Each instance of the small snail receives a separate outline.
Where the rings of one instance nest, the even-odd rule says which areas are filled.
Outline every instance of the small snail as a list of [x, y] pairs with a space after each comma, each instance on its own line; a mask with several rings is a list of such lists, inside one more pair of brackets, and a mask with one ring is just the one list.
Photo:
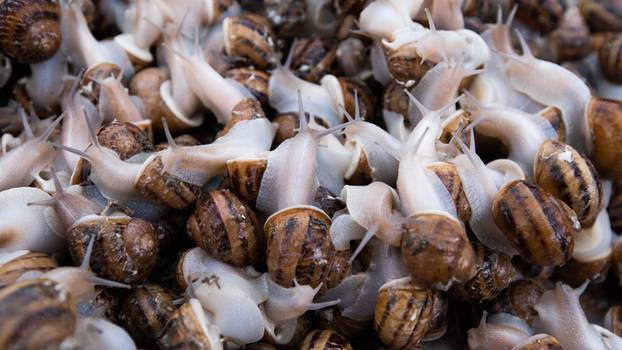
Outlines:
[[304, 340], [299, 350], [352, 350], [352, 347], [344, 337], [334, 331], [330, 330], [314, 330], [307, 335]]
[[228, 189], [212, 190], [202, 195], [198, 200], [194, 212], [188, 220], [187, 229], [188, 233], [199, 246], [207, 251], [213, 256], [223, 261], [239, 267], [257, 264], [263, 256], [263, 249], [264, 243], [262, 234], [259, 230], [256, 217], [253, 211]]
[[53, 56], [60, 47], [61, 43], [60, 8], [60, 2], [52, 0], [38, 0], [34, 1], [16, 0], [6, 0], [0, 3], [0, 47], [3, 54], [20, 63], [35, 63], [43, 61]]
[[575, 245], [575, 237], [580, 227], [575, 214], [568, 206], [537, 186], [523, 180], [516, 180], [508, 183], [500, 189], [492, 206], [495, 223], [505, 234], [514, 247], [522, 257], [533, 263], [543, 266], [562, 265], [569, 260]]
[[125, 297], [121, 305], [121, 309], [119, 315], [119, 319], [132, 336], [145, 346], [155, 343], [162, 333], [166, 324], [174, 313], [176, 308], [173, 302], [173, 295], [158, 285], [154, 284], [148, 284], [132, 289], [131, 293]]

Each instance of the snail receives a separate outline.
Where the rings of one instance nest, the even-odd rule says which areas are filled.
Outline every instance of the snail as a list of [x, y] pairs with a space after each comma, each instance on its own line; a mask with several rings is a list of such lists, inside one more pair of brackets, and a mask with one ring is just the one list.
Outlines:
[[537, 302], [544, 291], [540, 285], [535, 280], [528, 279], [514, 281], [493, 300], [489, 308], [494, 313], [505, 313], [517, 316], [526, 321], [529, 325], [533, 326], [537, 313], [534, 307]]
[[43, 273], [58, 267], [58, 264], [54, 258], [45, 253], [31, 252], [27, 250], [16, 250], [18, 251], [0, 253], [0, 289], [15, 283], [23, 274], [29, 273], [34, 271]]
[[131, 123], [118, 121], [114, 121], [104, 125], [97, 130], [97, 138], [101, 145], [116, 152], [122, 160], [126, 160], [138, 154], [150, 152], [154, 151], [154, 146], [151, 141], [152, 137], [149, 135], [148, 130], [143, 130], [139, 127]]
[[353, 349], [352, 347], [344, 337], [337, 333], [333, 331], [329, 330], [314, 330], [307, 335], [304, 340], [300, 348], [302, 350], [326, 350], [330, 349], [341, 350], [349, 350]]
[[300, 77], [310, 82], [317, 83], [324, 75], [329, 74], [333, 71], [332, 67], [336, 57], [336, 47], [335, 43], [325, 38], [314, 36], [315, 37], [302, 38], [294, 41], [292, 45], [293, 56], [291, 66], [292, 70], [296, 71]]
[[42, 62], [29, 65], [32, 73], [25, 83], [25, 89], [28, 95], [37, 109], [48, 113], [55, 110], [58, 106], [63, 89], [61, 88], [64, 84], [64, 77], [67, 71], [66, 64], [66, 58], [60, 50], [50, 58]]
[[526, 339], [530, 338], [533, 332], [529, 326], [521, 319], [512, 315], [504, 313], [489, 315], [485, 311], [481, 320], [479, 326], [468, 331], [468, 344], [470, 349], [478, 349], [505, 348], [512, 349]]
[[256, 14], [245, 14], [237, 16], [226, 17], [223, 22], [223, 36], [225, 53], [229, 56], [246, 61], [260, 69], [265, 69], [273, 67], [277, 63], [276, 48], [277, 41], [269, 21], [263, 16]]
[[557, 28], [564, 15], [564, 2], [555, 0], [542, 2], [541, 1], [519, 0], [515, 2], [518, 6], [517, 17], [534, 30], [537, 30], [541, 33], [549, 32], [555, 28]]
[[621, 314], [621, 310], [619, 305], [615, 305], [610, 307], [605, 316], [604, 322], [604, 326], [609, 330], [615, 334], [619, 336], [621, 332], [620, 327], [620, 321], [622, 316]]
[[601, 32], [615, 32], [622, 29], [622, 23], [620, 19], [622, 18], [621, 5], [618, 0], [596, 0], [592, 1], [579, 1], [579, 7], [582, 14], [588, 23], [592, 31]]
[[128, 333], [124, 329], [117, 325], [102, 318], [86, 317], [77, 319], [75, 330], [71, 337], [66, 338], [60, 346], [64, 348], [83, 348], [88, 346], [102, 348], [112, 348], [122, 350], [131, 350], [136, 349], [136, 345]]
[[197, 349], [219, 350], [223, 349], [218, 328], [209, 323], [205, 312], [197, 299], [190, 299], [175, 311], [167, 323], [161, 336], [158, 340], [158, 345], [164, 349], [173, 349], [188, 346], [192, 346]]
[[63, 36], [61, 32], [61, 10], [59, 2], [51, 0], [40, 0], [34, 1], [13, 0], [0, 3], [1, 20], [0, 25], [1, 50], [4, 55], [20, 63], [37, 63], [50, 58], [59, 50]]
[[557, 28], [554, 30], [549, 39], [554, 46], [554, 55], [559, 62], [576, 60], [588, 55], [590, 52], [591, 38], [589, 29], [578, 7], [572, 6], [565, 9], [564, 14]]
[[283, 0], [266, 0], [264, 3], [265, 13], [266, 17], [271, 23], [278, 37], [287, 37], [299, 34], [306, 18], [306, 6], [305, 1], [295, 0], [281, 1]]

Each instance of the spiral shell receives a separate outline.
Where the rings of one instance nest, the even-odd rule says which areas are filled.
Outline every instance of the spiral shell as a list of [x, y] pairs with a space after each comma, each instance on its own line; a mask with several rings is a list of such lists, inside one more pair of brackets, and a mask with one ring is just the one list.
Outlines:
[[428, 60], [424, 60], [417, 54], [415, 45], [404, 45], [395, 50], [386, 50], [387, 64], [389, 70], [394, 79], [402, 82], [415, 81], [419, 81], [425, 74], [429, 70], [436, 64]]
[[569, 145], [553, 140], [547, 140], [541, 145], [534, 161], [534, 180], [543, 190], [547, 191], [568, 205], [576, 214], [582, 226], [587, 227], [591, 226], [594, 222], [603, 205], [603, 191], [597, 172], [591, 162]]
[[261, 104], [264, 110], [270, 106], [269, 101], [269, 85], [270, 75], [264, 71], [249, 67], [243, 67], [239, 68], [234, 68], [227, 71], [223, 77], [232, 79], [244, 86]]
[[399, 279], [386, 284], [380, 289], [376, 303], [374, 317], [374, 327], [383, 343], [395, 349], [408, 349], [417, 345], [423, 338], [428, 329], [432, 316], [434, 296], [432, 290], [419, 287], [408, 279]]
[[601, 70], [604, 76], [609, 80], [616, 83], [622, 83], [622, 64], [620, 61], [620, 57], [622, 54], [622, 35], [618, 34], [606, 36], [605, 40], [598, 51], [598, 56]]
[[591, 30], [597, 32], [615, 32], [622, 31], [622, 1], [618, 0], [582, 0], [577, 3], [579, 3], [579, 7]]
[[260, 69], [265, 69], [273, 67], [278, 61], [276, 55], [276, 38], [269, 22], [266, 18], [256, 14], [244, 14], [244, 15], [228, 17], [224, 21], [223, 25], [224, 43], [226, 54], [233, 57], [246, 61]]
[[172, 176], [165, 171], [161, 157], [156, 155], [146, 161], [143, 169], [134, 187], [144, 196], [175, 209], [182, 209], [194, 203], [200, 192], [200, 188], [196, 186], [186, 183]]
[[524, 320], [532, 326], [537, 316], [537, 312], [534, 307], [544, 291], [536, 281], [529, 279], [524, 279], [513, 282], [493, 300], [488, 308], [491, 313], [508, 313], [519, 317]]
[[559, 0], [516, 0], [514, 4], [518, 5], [517, 17], [523, 22], [533, 29], [538, 31], [541, 33], [548, 33], [557, 27], [563, 17], [564, 11], [563, 1]]
[[559, 108], [553, 106], [549, 106], [544, 109], [538, 113], [542, 117], [546, 119], [551, 125], [557, 134], [557, 140], [561, 142], [565, 142], [566, 134], [566, 130], [565, 125], [561, 111]]
[[13, 283], [21, 276], [26, 273], [33, 272], [39, 272], [43, 273], [52, 269], [58, 267], [56, 260], [47, 254], [36, 252], [25, 252], [24, 254], [14, 258], [0, 265], [0, 289]]
[[622, 191], [621, 193], [622, 188], [618, 189], [616, 191], [610, 200], [607, 210], [610, 220], [611, 227], [614, 232], [618, 234], [622, 234]]
[[[339, 79], [339, 83], [342, 89], [344, 96], [345, 109], [351, 116], [355, 116], [356, 110], [356, 105], [358, 102], [360, 117], [365, 120], [372, 121], [375, 119], [375, 102], [371, 90], [364, 84], [359, 81], [352, 78], [347, 78], [341, 77]], [[354, 99], [356, 95], [357, 99]]]
[[622, 131], [622, 101], [604, 99], [593, 96], [588, 105], [586, 112], [592, 137], [593, 146], [591, 154], [591, 159], [598, 172], [601, 177], [617, 179], [622, 173], [622, 149], [620, 146]]
[[555, 277], [574, 287], [580, 287], [587, 279], [593, 283], [601, 283], [606, 279], [611, 263], [611, 254], [607, 254], [606, 256], [588, 262], [580, 261], [572, 258], [564, 265], [556, 269], [554, 278]]
[[46, 279], [33, 279], [11, 285], [0, 291], [0, 323], [2, 327], [0, 334], [0, 349], [26, 349], [30, 350], [47, 349], [57, 349], [62, 341], [73, 334], [76, 321], [76, 310], [69, 294], [56, 283]]
[[197, 244], [215, 258], [238, 267], [242, 267], [259, 263], [263, 257], [264, 242], [262, 234], [257, 226], [257, 220], [253, 211], [228, 189], [212, 190], [206, 193], [197, 201], [195, 210], [188, 220], [187, 229], [188, 233]]
[[523, 180], [515, 180], [504, 185], [499, 191], [493, 203], [492, 208], [495, 223], [504, 233], [515, 249], [520, 253], [521, 257], [535, 264], [543, 266], [560, 266], [567, 262], [570, 258], [574, 248], [574, 238], [580, 227], [576, 215], [568, 206], [537, 186]]
[[476, 275], [476, 257], [473, 249], [466, 235], [463, 225], [457, 220], [444, 214], [426, 213], [411, 215], [404, 224], [404, 232], [401, 242], [401, 253], [405, 264], [412, 276], [415, 283], [422, 286], [436, 287], [442, 289], [448, 288], [453, 281], [466, 282]]
[[269, 275], [273, 281], [285, 287], [293, 287], [295, 278], [300, 285], [309, 285], [314, 288], [325, 281], [329, 274], [335, 249], [331, 240], [329, 231], [331, 223], [330, 218], [323, 212], [315, 207], [303, 206], [296, 206], [279, 211], [269, 217], [266, 221], [264, 229], [267, 240], [267, 263]]
[[261, 118], [265, 118], [265, 114], [263, 110], [259, 101], [255, 99], [251, 98], [245, 98], [237, 103], [232, 109], [230, 117], [226, 124], [224, 128], [217, 133], [216, 138], [220, 137], [224, 135], [236, 124], [241, 121], [257, 119]]
[[97, 132], [97, 137], [101, 146], [111, 149], [117, 153], [122, 160], [125, 160], [139, 153], [146, 152], [150, 152], [154, 150], [153, 144], [151, 142], [148, 135], [135, 125], [130, 123], [124, 122], [114, 121], [101, 127]]
[[293, 56], [291, 68], [298, 73], [301, 78], [311, 82], [318, 82], [323, 76], [332, 72], [332, 68], [336, 58], [336, 45], [333, 41], [317, 36], [313, 36], [299, 39], [295, 41], [291, 50], [293, 50]]
[[158, 340], [158, 344], [161, 349], [209, 350], [222, 349], [220, 342], [220, 335], [211, 327], [208, 324], [207, 318], [198, 300], [193, 299], [183, 304], [174, 312], [166, 324], [161, 336]]
[[35, 63], [43, 61], [53, 56], [59, 48], [61, 43], [60, 12], [60, 2], [53, 0], [5, 0], [0, 3], [0, 50], [3, 54], [20, 63]]
[[434, 163], [428, 166], [428, 169], [434, 172], [441, 181], [449, 193], [456, 207], [460, 220], [464, 222], [468, 222], [471, 216], [472, 211], [464, 190], [463, 185], [456, 166], [450, 163], [442, 162]]
[[174, 296], [160, 286], [155, 284], [146, 284], [146, 285], [134, 288], [123, 300], [119, 314], [119, 318], [121, 322], [131, 335], [144, 346], [152, 346], [162, 334], [166, 324], [174, 312], [176, 308], [173, 302]]
[[394, 80], [389, 83], [385, 88], [383, 99], [383, 109], [408, 117], [410, 101], [408, 96], [405, 92], [405, 86]]
[[476, 252], [478, 257], [477, 272], [473, 278], [464, 284], [454, 284], [450, 291], [451, 295], [455, 296], [462, 300], [479, 303], [492, 299], [495, 297], [508, 286], [515, 276], [515, 270], [511, 262], [510, 257], [504, 254], [486, 249], [482, 244], [478, 243], [476, 246]]
[[136, 284], [141, 282], [149, 275], [156, 265], [159, 254], [159, 248], [155, 230], [151, 224], [141, 219], [119, 216], [106, 217], [93, 215], [85, 217], [74, 224], [67, 232], [67, 238], [70, 252], [76, 264], [81, 263], [85, 256], [86, 250], [91, 239], [94, 239], [93, 251], [90, 261], [90, 266], [94, 272], [103, 277], [116, 281], [131, 284]]
[[232, 191], [238, 195], [241, 199], [250, 204], [254, 204], [256, 200], [263, 175], [267, 166], [267, 159], [239, 159], [237, 160], [231, 160], [226, 163], [227, 173]]
[[334, 331], [330, 330], [314, 330], [307, 335], [304, 340], [299, 350], [352, 350], [352, 347], [349, 343], [345, 338]]

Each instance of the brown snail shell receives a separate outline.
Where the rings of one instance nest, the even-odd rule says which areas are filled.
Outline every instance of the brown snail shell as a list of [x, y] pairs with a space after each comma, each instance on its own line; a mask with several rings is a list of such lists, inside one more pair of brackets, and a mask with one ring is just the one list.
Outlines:
[[476, 275], [476, 258], [475, 253], [466, 235], [463, 224], [450, 216], [440, 213], [421, 213], [408, 217], [403, 226], [404, 230], [401, 242], [401, 253], [405, 264], [412, 276], [415, 283], [422, 286], [437, 287], [445, 290], [453, 281], [466, 282]]
[[277, 128], [273, 142], [273, 146], [276, 147], [277, 146], [287, 139], [292, 137], [296, 134], [296, 130], [299, 126], [298, 118], [297, 113], [280, 113], [273, 119], [273, 123], [277, 125]]
[[604, 99], [593, 96], [586, 110], [593, 143], [593, 148], [590, 157], [598, 172], [601, 177], [617, 179], [622, 173], [622, 150], [619, 146], [622, 129], [622, 101]]
[[100, 85], [98, 82], [110, 77], [117, 77], [123, 73], [120, 67], [112, 63], [104, 62], [89, 68], [82, 77], [79, 83], [79, 90], [81, 94], [89, 99], [93, 104], [97, 104], [100, 94]]
[[327, 309], [317, 310], [315, 313], [314, 323], [321, 329], [332, 329], [347, 338], [352, 338], [357, 336], [363, 332], [368, 331], [372, 328], [372, 321], [360, 321], [351, 319], [342, 315], [340, 311], [336, 308], [325, 308]]
[[0, 334], [0, 349], [25, 349], [29, 350], [48, 349], [57, 349], [63, 340], [73, 334], [76, 321], [76, 310], [70, 295], [55, 282], [45, 279], [33, 279], [10, 285], [0, 291], [0, 323], [2, 327]]
[[53, 0], [3, 0], [0, 4], [0, 51], [9, 58], [21, 63], [36, 63], [46, 60], [54, 55], [60, 47], [61, 41], [60, 12], [60, 2]]
[[158, 340], [158, 346], [163, 349], [209, 350], [214, 349], [213, 344], [220, 341], [219, 335], [214, 334], [213, 330], [207, 328], [207, 318], [197, 299], [193, 299], [185, 303], [175, 310], [165, 326], [161, 336]]
[[[174, 138], [175, 144], [182, 147], [187, 146], [196, 146], [201, 144], [202, 143], [192, 136], [187, 134], [183, 134]], [[166, 142], [162, 143], [160, 143], [154, 146], [154, 151], [156, 152], [164, 150], [169, 147], [169, 144]]]
[[534, 307], [544, 291], [536, 281], [529, 279], [514, 281], [493, 300], [488, 308], [491, 313], [508, 313], [519, 317], [532, 326], [537, 316], [537, 312]]
[[476, 243], [476, 252], [478, 257], [477, 272], [473, 278], [464, 284], [454, 284], [450, 290], [451, 295], [465, 301], [480, 303], [494, 298], [505, 289], [506, 289], [513, 279], [516, 272], [511, 262], [511, 258], [504, 254], [486, 249], [484, 245]]
[[244, 86], [261, 104], [264, 110], [270, 106], [269, 99], [269, 85], [270, 75], [264, 71], [249, 67], [243, 67], [239, 68], [233, 68], [224, 73], [224, 77], [232, 79]]
[[450, 163], [444, 162], [438, 162], [430, 165], [427, 168], [435, 173], [441, 181], [449, 193], [456, 207], [458, 215], [461, 221], [468, 222], [471, 216], [471, 208], [467, 198], [456, 166]]
[[622, 305], [615, 305], [610, 307], [605, 316], [604, 324], [606, 328], [618, 336], [622, 336]]
[[345, 209], [346, 205], [343, 201], [332, 193], [327, 189], [322, 186], [318, 186], [315, 195], [314, 202], [318, 204], [321, 210], [325, 212], [329, 217], [333, 217], [336, 212], [340, 210]]
[[0, 265], [0, 288], [2, 288], [12, 284], [21, 276], [25, 273], [32, 272], [39, 272], [43, 273], [58, 267], [56, 260], [47, 254], [36, 252], [29, 252], [25, 254], [10, 260]]
[[434, 295], [432, 290], [419, 287], [407, 278], [389, 282], [380, 288], [374, 312], [374, 328], [382, 342], [394, 349], [408, 349], [415, 346], [422, 341], [430, 324], [433, 308]]
[[294, 37], [298, 35], [303, 25], [306, 18], [306, 6], [305, 1], [299, 0], [266, 0], [262, 3], [265, 9], [266, 16], [273, 26], [279, 37]]
[[428, 60], [424, 60], [417, 54], [415, 45], [407, 44], [395, 50], [385, 52], [387, 59], [387, 65], [390, 72], [394, 79], [402, 82], [417, 81], [421, 79], [425, 74], [429, 70], [436, 64]]
[[153, 144], [151, 142], [148, 135], [135, 125], [130, 123], [124, 122], [114, 121], [101, 127], [97, 132], [97, 137], [101, 146], [111, 149], [117, 153], [122, 160], [125, 160], [137, 154], [144, 152], [150, 152], [154, 150]]
[[229, 119], [223, 129], [217, 133], [216, 138], [224, 135], [236, 124], [241, 121], [257, 119], [261, 118], [265, 118], [265, 114], [263, 110], [259, 101], [255, 99], [251, 98], [245, 98], [237, 103], [233, 108]]
[[362, 11], [364, 7], [367, 2], [366, 0], [334, 0], [333, 2], [336, 14], [339, 16], [344, 16], [345, 14], [349, 14], [358, 15]]
[[487, 23], [492, 23], [496, 20], [498, 12], [500, 11], [504, 14], [510, 13], [514, 2], [513, 0], [465, 0], [462, 4], [462, 12], [464, 16], [474, 16]]
[[622, 31], [622, 1], [618, 0], [579, 0], [579, 7], [591, 30], [597, 32], [613, 32]]
[[96, 274], [114, 281], [131, 284], [137, 284], [144, 280], [151, 272], [156, 265], [159, 254], [159, 248], [155, 230], [151, 224], [141, 219], [124, 216], [113, 216], [109, 217], [97, 216], [88, 216], [76, 222], [68, 231], [67, 236], [69, 250], [75, 263], [81, 263], [85, 256], [86, 250], [91, 239], [94, 239], [93, 251], [90, 261], [90, 267]]
[[588, 55], [591, 50], [591, 37], [589, 29], [582, 15], [577, 7], [571, 7], [566, 10], [561, 22], [551, 35], [551, 39], [556, 53], [556, 60], [559, 62], [577, 60]]
[[618, 238], [614, 244], [612, 250], [611, 262], [612, 264], [612, 271], [615, 277], [618, 284], [622, 285], [622, 238]]
[[563, 1], [557, 0], [515, 0], [514, 3], [518, 6], [517, 17], [523, 22], [533, 29], [542, 33], [548, 33], [557, 27], [562, 19], [564, 14], [564, 6]]
[[226, 18], [223, 23], [223, 30], [225, 51], [227, 55], [246, 62], [260, 69], [265, 69], [270, 68], [277, 64], [278, 60], [276, 56], [276, 37], [271, 27], [270, 23], [265, 17], [255, 14], [245, 14], [238, 16], [234, 16]]
[[195, 202], [201, 189], [196, 186], [182, 181], [172, 176], [166, 172], [160, 156], [156, 155], [145, 161], [145, 165], [134, 187], [145, 197], [166, 205], [175, 209], [183, 209]]
[[[356, 112], [356, 104], [358, 99], [359, 112], [362, 119], [369, 121], [373, 121], [375, 118], [375, 101], [373, 97], [373, 94], [369, 88], [364, 84], [352, 78], [339, 77], [338, 80], [343, 92], [344, 98], [345, 109], [351, 116], [355, 116]], [[357, 99], [354, 99], [356, 95]]]
[[601, 283], [606, 279], [611, 263], [611, 253], [601, 258], [587, 262], [579, 261], [573, 258], [572, 258], [564, 265], [556, 269], [555, 273], [555, 277], [574, 287], [580, 287], [586, 280], [590, 280], [593, 283]]
[[231, 160], [226, 163], [227, 173], [232, 191], [238, 195], [241, 199], [250, 204], [254, 204], [256, 200], [263, 175], [267, 166], [267, 159], [237, 159], [235, 160]]
[[433, 296], [432, 309], [428, 326], [428, 328], [423, 339], [425, 341], [431, 341], [442, 337], [446, 333], [448, 326], [448, 307], [449, 301], [444, 292], [433, 290]]
[[301, 78], [311, 82], [318, 82], [324, 75], [329, 74], [333, 71], [333, 65], [336, 59], [336, 44], [331, 40], [317, 36], [314, 36], [297, 39], [293, 44], [294, 46], [289, 50], [293, 50], [292, 64], [291, 67]]
[[259, 229], [254, 212], [232, 192], [227, 189], [219, 189], [206, 192], [198, 200], [194, 211], [188, 220], [187, 231], [197, 245], [208, 252], [214, 257], [224, 262], [240, 267], [255, 265], [263, 259], [264, 243], [263, 236]]
[[340, 284], [342, 280], [351, 275], [352, 266], [349, 261], [351, 254], [350, 249], [344, 249], [346, 250], [336, 251], [333, 256], [327, 278], [323, 284], [320, 292], [324, 292], [333, 288]]
[[606, 36], [605, 40], [598, 51], [598, 56], [601, 70], [604, 76], [609, 80], [616, 83], [622, 83], [622, 65], [619, 61], [622, 54], [622, 35], [618, 34]]
[[544, 109], [538, 113], [542, 117], [546, 119], [551, 125], [557, 134], [557, 140], [561, 142], [565, 142], [566, 134], [565, 124], [563, 118], [561, 111], [559, 108], [553, 106], [549, 106]]
[[615, 186], [620, 189], [616, 189], [615, 194], [611, 198], [607, 210], [610, 220], [611, 227], [614, 232], [618, 234], [622, 233], [622, 192], [619, 190], [622, 190], [619, 186]]
[[159, 285], [155, 284], [146, 284], [146, 285], [134, 288], [125, 298], [122, 303], [119, 318], [121, 322], [131, 335], [135, 339], [140, 342], [142, 346], [152, 346], [162, 334], [166, 324], [174, 312], [176, 308], [173, 302], [174, 296]]
[[603, 205], [603, 190], [596, 170], [590, 161], [584, 157], [572, 147], [559, 141], [547, 140], [540, 147], [534, 161], [534, 180], [539, 187], [566, 203], [576, 214], [579, 221], [583, 227], [590, 227], [594, 222]]
[[539, 334], [531, 337], [513, 347], [512, 350], [563, 350], [562, 346], [557, 339], [549, 335], [543, 334]]
[[540, 266], [527, 261], [519, 256], [515, 256], [512, 262], [515, 267], [521, 274], [524, 278], [528, 278], [533, 279], [539, 281], [544, 281], [550, 278], [555, 270], [555, 266]]
[[349, 343], [344, 337], [332, 330], [314, 330], [307, 335], [304, 340], [299, 350], [352, 350], [352, 347]]
[[331, 219], [322, 211], [314, 207], [306, 206], [296, 206], [281, 210], [271, 215], [266, 221], [263, 229], [267, 239], [267, 265], [270, 278], [275, 282], [287, 288], [294, 286], [294, 278], [301, 285], [309, 285], [314, 288], [325, 281], [329, 274], [335, 249], [330, 238], [330, 231]]
[[521, 257], [532, 263], [543, 266], [560, 266], [567, 262], [571, 257], [574, 247], [574, 239], [580, 227], [575, 214], [568, 206], [537, 186], [523, 180], [515, 180], [503, 186], [499, 191], [492, 205], [492, 209], [495, 223], [504, 233], [515, 249], [520, 253]]
[[402, 84], [394, 80], [389, 83], [385, 88], [383, 98], [383, 109], [408, 117], [410, 101], [408, 96], [405, 92], [405, 86]]

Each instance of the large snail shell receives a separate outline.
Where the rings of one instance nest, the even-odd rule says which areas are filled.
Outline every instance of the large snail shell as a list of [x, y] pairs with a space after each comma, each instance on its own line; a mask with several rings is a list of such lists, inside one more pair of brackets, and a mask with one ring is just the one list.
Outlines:
[[615, 35], [607, 35], [603, 44], [598, 51], [598, 55], [601, 71], [608, 80], [618, 83], [622, 83], [622, 64], [620, 58], [622, 55], [622, 35], [617, 34]]
[[592, 152], [590, 157], [598, 171], [599, 175], [605, 178], [609, 178], [618, 179], [622, 173], [622, 147], [620, 147], [620, 135], [622, 135], [622, 102], [618, 101], [593, 97], [589, 103], [586, 111], [591, 132], [593, 144]]
[[553, 140], [546, 140], [540, 147], [534, 162], [534, 180], [539, 186], [567, 204], [576, 214], [582, 226], [587, 227], [591, 226], [594, 222], [603, 205], [602, 196], [602, 187], [595, 168], [589, 160], [585, 158], [569, 145]]
[[5, 0], [0, 3], [0, 51], [7, 56], [21, 63], [35, 63], [43, 61], [53, 56], [59, 48], [61, 43], [60, 12], [60, 1], [54, 0]]
[[601, 32], [616, 32], [622, 30], [622, 1], [618, 0], [582, 0], [578, 2], [581, 12], [588, 23], [592, 31]]
[[499, 191], [492, 205], [492, 209], [495, 222], [522, 257], [528, 261], [541, 266], [560, 266], [567, 262], [570, 258], [574, 248], [574, 238], [580, 227], [575, 214], [568, 206], [540, 188], [523, 180], [515, 180], [504, 185]]
[[212, 190], [206, 193], [198, 200], [194, 213], [190, 216], [187, 226], [188, 233], [199, 246], [221, 261], [240, 267], [258, 264], [263, 257], [264, 242], [262, 234], [257, 226], [257, 220], [253, 211], [234, 194], [225, 188], [220, 190]]
[[330, 230], [331, 220], [325, 213], [316, 208], [308, 206], [296, 206], [279, 211], [268, 218], [263, 229], [267, 239], [267, 261], [268, 271], [273, 281], [287, 288], [294, 286], [294, 278], [301, 285], [309, 285], [314, 288], [325, 281], [329, 273], [333, 256], [336, 252], [330, 237]]
[[414, 347], [422, 340], [429, 327], [432, 314], [433, 298], [432, 290], [419, 287], [407, 278], [393, 281], [386, 284], [380, 289], [376, 303], [374, 317], [374, 326], [380, 339], [386, 344], [392, 348], [400, 349]]
[[23, 251], [23, 254], [12, 259], [4, 263], [0, 264], [0, 288], [5, 287], [15, 282], [22, 275], [29, 272], [39, 272], [43, 273], [58, 267], [56, 260], [47, 254], [43, 253]]
[[256, 14], [244, 14], [244, 15], [228, 17], [224, 20], [223, 27], [225, 50], [228, 55], [245, 60], [260, 69], [264, 69], [272, 67], [278, 62], [276, 55], [276, 37], [269, 22], [266, 18]]
[[124, 122], [114, 121], [101, 127], [97, 132], [97, 137], [101, 146], [111, 149], [117, 153], [122, 160], [125, 160], [139, 153], [153, 151], [154, 149], [153, 145], [150, 140], [148, 135], [135, 125], [130, 123]]
[[610, 220], [611, 227], [613, 231], [618, 234], [622, 234], [622, 192], [620, 186], [616, 186], [617, 188], [615, 193], [610, 200], [607, 210]]
[[90, 261], [90, 266], [94, 272], [101, 276], [115, 281], [132, 284], [139, 283], [149, 275], [156, 265], [159, 255], [159, 248], [155, 230], [151, 224], [141, 219], [119, 216], [106, 217], [93, 215], [83, 218], [70, 227], [67, 233], [67, 238], [71, 255], [76, 263], [81, 263], [85, 256], [86, 250], [91, 239], [95, 239], [92, 255]]
[[233, 79], [245, 87], [261, 104], [265, 110], [269, 105], [269, 85], [270, 75], [263, 71], [249, 67], [244, 67], [240, 68], [235, 68], [227, 71], [224, 76], [227, 78]]
[[176, 310], [166, 324], [165, 328], [162, 335], [158, 340], [158, 344], [161, 349], [170, 350], [176, 349], [195, 350], [223, 350], [220, 340], [220, 335], [215, 328], [208, 324], [207, 317], [200, 304], [197, 299], [192, 299], [185, 303]]
[[300, 350], [352, 350], [352, 347], [349, 343], [345, 338], [334, 331], [330, 330], [314, 330], [307, 335], [304, 340]]
[[62, 341], [73, 334], [76, 321], [76, 310], [69, 294], [53, 281], [45, 279], [33, 279], [11, 285], [0, 292], [0, 322], [2, 326], [0, 330], [0, 348], [5, 349], [47, 350], [57, 349]]
[[131, 335], [143, 346], [152, 346], [161, 335], [167, 322], [170, 319], [176, 308], [173, 302], [174, 296], [170, 293], [158, 285], [154, 284], [146, 284], [146, 285], [135, 288], [127, 295], [122, 304], [119, 316], [120, 320]]
[[453, 281], [466, 282], [476, 275], [476, 260], [475, 253], [467, 237], [463, 224], [456, 219], [440, 213], [423, 213], [410, 216], [404, 224], [405, 231], [402, 237], [401, 246], [401, 254], [407, 268], [418, 285], [447, 289]]
[[267, 159], [239, 159], [237, 160], [231, 160], [226, 162], [227, 173], [230, 183], [230, 188], [242, 199], [247, 203], [254, 204], [256, 200], [263, 175], [267, 165]]

